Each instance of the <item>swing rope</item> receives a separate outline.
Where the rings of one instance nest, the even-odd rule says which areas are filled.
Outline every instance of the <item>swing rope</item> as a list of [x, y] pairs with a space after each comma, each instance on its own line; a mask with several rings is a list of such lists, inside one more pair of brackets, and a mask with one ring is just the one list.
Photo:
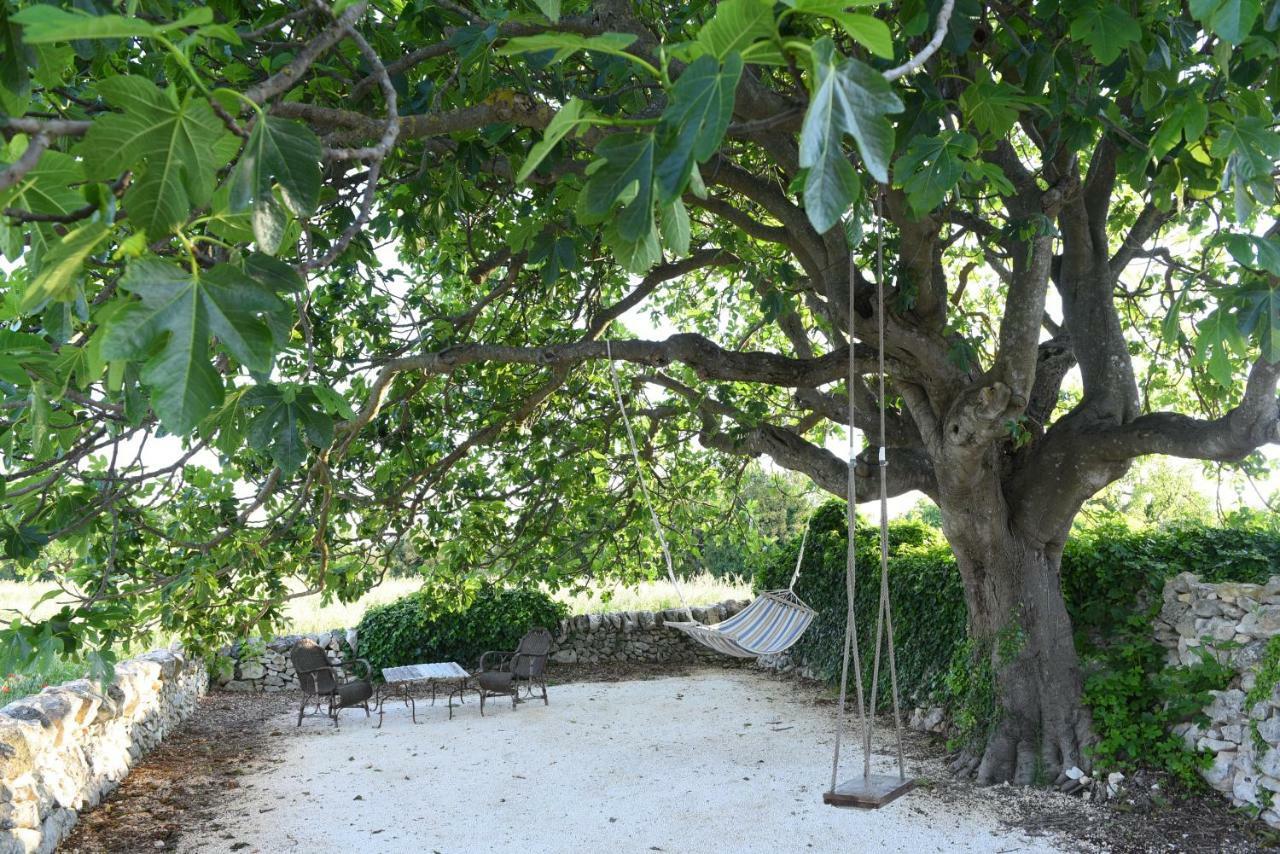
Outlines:
[[644, 502], [648, 511], [663, 554], [669, 579], [679, 598], [687, 619], [684, 623], [667, 622], [668, 626], [681, 630], [699, 642], [725, 653], [739, 657], [755, 657], [784, 651], [797, 641], [816, 613], [796, 597], [794, 589], [802, 569], [808, 533], [813, 519], [811, 514], [803, 532], [795, 567], [786, 591], [765, 591], [745, 609], [722, 623], [706, 626], [697, 622], [677, 578], [669, 545], [655, 508], [644, 476], [633, 428], [626, 409], [619, 376], [612, 357], [611, 342], [606, 338], [605, 345], [612, 386], [624, 426], [629, 448]]
[[856, 575], [856, 503], [855, 499], [857, 446], [855, 420], [855, 386], [857, 379], [855, 356], [855, 324], [854, 292], [856, 280], [854, 257], [850, 255], [849, 278], [849, 336], [848, 395], [849, 431], [846, 518], [848, 539], [846, 561], [846, 626], [831, 776], [831, 792], [837, 787], [850, 663], [852, 659], [863, 750], [863, 778], [870, 778], [870, 761], [882, 652], [886, 639], [894, 715], [899, 780], [905, 780], [905, 765], [893, 626], [888, 582], [887, 457], [884, 439], [886, 428], [886, 409], [883, 232], [881, 201], [878, 196], [874, 205], [877, 219], [876, 244], [876, 301], [878, 368], [878, 390], [880, 538], [880, 585], [869, 709], [864, 703], [862, 671], [855, 611]]
[[612, 385], [624, 425], [631, 453], [636, 469], [637, 480], [663, 554], [668, 575], [689, 621], [694, 622], [693, 612], [678, 583], [670, 550], [659, 518], [652, 502], [644, 475], [632, 426], [626, 410], [619, 379], [612, 357], [610, 340], [606, 339], [606, 355], [609, 367]]

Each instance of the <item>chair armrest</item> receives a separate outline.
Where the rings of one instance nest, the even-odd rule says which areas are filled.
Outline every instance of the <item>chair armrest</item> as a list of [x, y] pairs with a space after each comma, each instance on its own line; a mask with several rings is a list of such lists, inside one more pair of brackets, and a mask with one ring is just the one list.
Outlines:
[[[488, 651], [482, 654], [479, 664], [479, 672], [484, 672], [488, 670], [502, 670], [509, 669], [510, 663], [514, 658], [517, 653], [506, 651]], [[491, 658], [495, 660], [492, 665], [488, 664]]]

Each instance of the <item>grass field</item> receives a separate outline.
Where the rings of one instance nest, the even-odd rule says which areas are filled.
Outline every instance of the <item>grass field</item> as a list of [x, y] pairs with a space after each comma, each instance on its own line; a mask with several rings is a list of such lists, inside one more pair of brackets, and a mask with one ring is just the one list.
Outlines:
[[[324, 605], [318, 595], [293, 600], [288, 606], [289, 631], [303, 633], [356, 625], [367, 608], [391, 601], [413, 591], [420, 584], [414, 578], [389, 578], [355, 603], [345, 604], [334, 602]], [[594, 611], [659, 610], [679, 606], [679, 598], [670, 584], [665, 582], [644, 582], [636, 587], [599, 587], [576, 595], [562, 591], [555, 597], [568, 604], [572, 613], [586, 613]], [[737, 579], [718, 579], [705, 574], [688, 579], [680, 585], [691, 605], [709, 604], [731, 598], [749, 598], [750, 583]], [[0, 581], [0, 623], [8, 623], [14, 616], [12, 608], [26, 614], [46, 592], [57, 589], [53, 584]], [[39, 606], [36, 616], [49, 614], [58, 609], [61, 596]]]

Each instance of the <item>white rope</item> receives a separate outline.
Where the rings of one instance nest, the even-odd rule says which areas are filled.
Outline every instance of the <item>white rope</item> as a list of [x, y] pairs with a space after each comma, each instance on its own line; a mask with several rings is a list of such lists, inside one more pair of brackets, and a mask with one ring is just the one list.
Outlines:
[[870, 718], [864, 743], [864, 774], [869, 772], [869, 759], [871, 747], [871, 731], [878, 706], [877, 702], [882, 644], [887, 629], [889, 665], [891, 680], [899, 776], [900, 780], [905, 780], [904, 752], [892, 622], [888, 572], [888, 505], [887, 472], [888, 462], [884, 440], [886, 429], [886, 387], [884, 357], [885, 346], [883, 237], [881, 199], [876, 199], [876, 214], [878, 219], [876, 255], [877, 295], [878, 359], [879, 429], [880, 445], [878, 451], [880, 515], [880, 592], [875, 637], [875, 650], [869, 714]]
[[632, 457], [636, 467], [637, 480], [663, 554], [669, 578], [677, 594], [690, 622], [695, 622], [691, 609], [677, 580], [669, 547], [658, 516], [653, 506], [644, 476], [632, 427], [626, 409], [617, 372], [612, 358], [610, 341], [606, 339], [606, 353], [613, 388], [624, 425]]
[[812, 513], [808, 522], [807, 522], [804, 530], [794, 571], [787, 589], [794, 594], [794, 588], [801, 572], [808, 532], [812, 521]]
[[850, 252], [848, 278], [849, 327], [848, 368], [848, 437], [846, 522], [847, 530], [846, 574], [846, 628], [843, 649], [839, 701], [836, 707], [836, 723], [831, 778], [831, 791], [834, 792], [837, 786], [847, 692], [850, 658], [852, 653], [859, 722], [866, 740], [866, 716], [863, 692], [859, 642], [855, 628], [856, 560], [855, 534], [856, 530], [856, 516], [855, 495], [856, 481], [855, 464], [857, 441], [854, 386], [856, 377], [854, 321], [854, 307], [855, 265], [854, 256]]

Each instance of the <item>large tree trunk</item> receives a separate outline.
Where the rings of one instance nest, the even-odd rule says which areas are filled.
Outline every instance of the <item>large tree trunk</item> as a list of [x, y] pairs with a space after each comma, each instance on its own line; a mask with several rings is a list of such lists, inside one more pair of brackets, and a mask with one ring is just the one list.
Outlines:
[[943, 527], [956, 556], [964, 584], [971, 636], [978, 660], [972, 678], [993, 678], [996, 701], [989, 725], [975, 733], [980, 739], [964, 749], [954, 768], [974, 775], [981, 784], [1009, 781], [1019, 784], [1062, 782], [1062, 773], [1073, 766], [1086, 767], [1084, 751], [1091, 737], [1091, 720], [1081, 704], [1082, 681], [1069, 618], [1061, 590], [1060, 569], [1064, 532], [1020, 531], [1013, 526], [998, 487], [989, 484], [985, 495], [950, 496], [942, 501]]

